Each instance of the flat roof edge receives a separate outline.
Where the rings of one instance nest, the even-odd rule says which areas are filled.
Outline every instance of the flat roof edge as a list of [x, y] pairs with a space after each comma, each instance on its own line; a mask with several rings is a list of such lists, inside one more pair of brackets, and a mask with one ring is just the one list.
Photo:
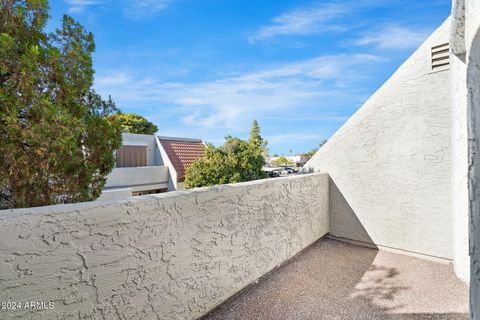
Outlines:
[[203, 143], [203, 141], [202, 139], [192, 138], [171, 137], [167, 136], [157, 136], [158, 139], [161, 140], [175, 141], [188, 142], [194, 142]]

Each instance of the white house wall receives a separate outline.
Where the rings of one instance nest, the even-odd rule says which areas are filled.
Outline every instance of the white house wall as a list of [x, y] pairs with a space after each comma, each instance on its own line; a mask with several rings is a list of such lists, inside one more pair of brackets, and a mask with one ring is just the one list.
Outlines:
[[147, 166], [154, 166], [163, 165], [159, 156], [159, 151], [156, 144], [154, 135], [139, 134], [135, 134], [123, 133], [122, 136], [123, 142], [122, 140], [122, 145], [142, 145], [147, 147]]
[[448, 70], [431, 73], [430, 68], [431, 47], [448, 42], [451, 29], [447, 19], [397, 71], [346, 123], [314, 156], [304, 167], [308, 170], [327, 172], [331, 176], [330, 232], [333, 236], [447, 259], [452, 259], [451, 170], [451, 117], [449, 91], [450, 81]]
[[450, 57], [451, 87], [452, 133], [452, 202], [454, 267], [456, 275], [465, 282], [469, 282], [470, 261], [468, 253], [468, 151], [467, 124], [467, 92], [466, 83], [465, 40], [464, 36], [465, 30], [464, 1], [453, 2], [452, 11], [452, 22], [450, 44], [451, 42], [451, 52]]

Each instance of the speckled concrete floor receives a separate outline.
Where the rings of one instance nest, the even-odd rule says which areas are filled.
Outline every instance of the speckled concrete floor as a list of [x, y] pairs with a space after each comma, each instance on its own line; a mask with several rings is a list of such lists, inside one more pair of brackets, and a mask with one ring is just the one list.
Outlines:
[[337, 320], [354, 319], [421, 319], [468, 319], [468, 288], [454, 276], [452, 267], [447, 264], [438, 263], [409, 256], [371, 249], [327, 239], [321, 239], [303, 252], [253, 285], [238, 294], [201, 319], [203, 320], [256, 319], [269, 320], [292, 319], [333, 319]]

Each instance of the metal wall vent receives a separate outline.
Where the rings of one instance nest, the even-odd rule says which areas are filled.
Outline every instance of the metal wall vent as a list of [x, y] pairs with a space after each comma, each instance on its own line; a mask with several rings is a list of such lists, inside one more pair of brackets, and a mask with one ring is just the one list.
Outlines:
[[431, 49], [431, 71], [438, 71], [445, 70], [449, 68], [449, 42], [442, 44], [435, 46], [434, 45]]

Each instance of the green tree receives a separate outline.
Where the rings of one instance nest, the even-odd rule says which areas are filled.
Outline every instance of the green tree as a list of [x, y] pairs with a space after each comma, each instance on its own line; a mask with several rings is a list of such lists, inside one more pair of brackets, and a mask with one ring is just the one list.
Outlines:
[[154, 124], [142, 116], [132, 113], [119, 113], [121, 112], [109, 116], [109, 120], [113, 122], [118, 124], [122, 129], [125, 132], [133, 133], [138, 134], [154, 134], [158, 131], [158, 127]]
[[262, 149], [255, 145], [239, 139], [228, 136], [225, 143], [219, 147], [208, 145], [205, 151], [205, 157], [201, 159], [194, 161], [191, 166], [187, 169], [185, 176], [185, 187], [190, 188], [217, 185], [219, 184], [234, 183], [261, 179], [267, 177], [267, 173], [262, 170], [264, 163], [264, 158], [262, 154]]
[[252, 126], [248, 142], [258, 147], [261, 147], [263, 143], [263, 139], [260, 134], [260, 128], [258, 124], [257, 120], [253, 120]]
[[282, 155], [276, 159], [271, 161], [271, 165], [275, 165], [275, 166], [287, 164], [292, 164], [292, 162], [288, 160], [285, 156]]
[[252, 127], [251, 129], [249, 138], [248, 143], [252, 144], [254, 147], [262, 149], [262, 153], [264, 157], [268, 156], [268, 141], [263, 138], [262, 137], [260, 133], [260, 128], [258, 124], [257, 120], [253, 120]]
[[117, 109], [111, 99], [104, 101], [92, 88], [93, 82], [92, 53], [95, 47], [92, 35], [70, 17], [64, 15], [61, 27], [49, 35], [44, 30], [48, 17], [48, 0], [1, 0], [0, 5], [0, 208], [26, 207], [91, 200], [99, 196], [115, 160], [113, 151], [121, 145], [120, 129], [105, 119]]

